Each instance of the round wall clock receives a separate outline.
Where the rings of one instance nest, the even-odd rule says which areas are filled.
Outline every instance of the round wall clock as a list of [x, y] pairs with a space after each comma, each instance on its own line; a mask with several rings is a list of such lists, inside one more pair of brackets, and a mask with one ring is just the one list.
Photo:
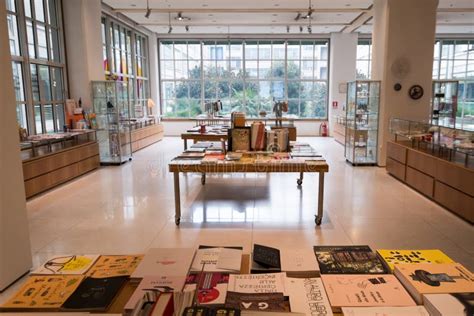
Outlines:
[[417, 100], [419, 99], [423, 96], [424, 92], [423, 88], [419, 85], [414, 85], [409, 88], [408, 93], [411, 99], [412, 98], [413, 100]]

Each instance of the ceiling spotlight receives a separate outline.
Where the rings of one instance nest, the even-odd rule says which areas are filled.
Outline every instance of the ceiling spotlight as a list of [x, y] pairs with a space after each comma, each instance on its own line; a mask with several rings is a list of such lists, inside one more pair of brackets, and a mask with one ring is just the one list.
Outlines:
[[299, 27], [300, 33], [303, 32], [303, 27], [301, 26]]
[[185, 27], [186, 32], [189, 32], [189, 27], [187, 24]]
[[188, 20], [186, 21], [192, 20], [188, 17], [186, 17], [182, 15], [182, 11], [181, 13], [180, 11], [174, 19], [180, 21], [181, 21]]
[[151, 10], [149, 6], [149, 0], [147, 0], [147, 7], [145, 17], [146, 18], [148, 19], [151, 14]]
[[286, 29], [287, 33], [290, 33], [290, 26], [287, 26]]
[[169, 25], [168, 33], [169, 35], [172, 31], [174, 29], [170, 26]]
[[313, 27], [309, 26], [307, 28], [309, 34], [313, 33], [312, 32], [312, 28]]

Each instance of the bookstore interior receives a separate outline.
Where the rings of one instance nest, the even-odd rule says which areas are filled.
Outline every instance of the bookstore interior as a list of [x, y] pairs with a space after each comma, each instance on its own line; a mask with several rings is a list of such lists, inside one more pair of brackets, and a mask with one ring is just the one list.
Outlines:
[[7, 315], [65, 315], [188, 316], [237, 315], [474, 316], [474, 0], [225, 0], [0, 0], [0, 48], [2, 113], [0, 127], [0, 313]]

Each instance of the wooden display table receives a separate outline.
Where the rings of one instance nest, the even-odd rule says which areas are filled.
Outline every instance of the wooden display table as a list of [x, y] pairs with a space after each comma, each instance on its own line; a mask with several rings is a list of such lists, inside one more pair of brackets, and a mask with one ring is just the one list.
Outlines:
[[300, 173], [300, 177], [297, 182], [301, 186], [304, 173], [319, 173], [318, 203], [317, 212], [315, 216], [315, 223], [320, 226], [323, 215], [324, 179], [324, 173], [329, 172], [329, 167], [325, 160], [317, 161], [306, 161], [297, 159], [279, 160], [268, 162], [260, 162], [256, 154], [253, 155], [256, 157], [253, 161], [247, 159], [243, 162], [237, 161], [219, 161], [216, 163], [204, 163], [200, 160], [173, 160], [169, 165], [169, 171], [174, 173], [175, 209], [175, 221], [176, 225], [180, 225], [181, 211], [180, 196], [179, 173], [202, 173], [202, 179], [201, 181], [204, 186], [206, 173], [296, 173]]

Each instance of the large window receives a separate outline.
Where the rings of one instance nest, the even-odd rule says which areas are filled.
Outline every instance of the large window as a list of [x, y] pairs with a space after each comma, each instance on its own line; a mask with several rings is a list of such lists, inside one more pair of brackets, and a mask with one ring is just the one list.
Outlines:
[[64, 81], [65, 76], [64, 45], [62, 39], [62, 29], [60, 0], [6, 0], [7, 10], [7, 18], [15, 93], [17, 102], [16, 107], [18, 124], [28, 130], [30, 134], [48, 133], [62, 130], [65, 123], [64, 104], [66, 94], [65, 89], [66, 85]]
[[371, 79], [371, 70], [372, 48], [371, 39], [359, 39], [357, 47], [356, 66], [356, 79]]
[[243, 41], [232, 40], [228, 41], [212, 40], [199, 41], [195, 40], [160, 40], [160, 76], [162, 113], [167, 117], [192, 117], [202, 112], [204, 103], [219, 100], [223, 103], [223, 112], [244, 111], [251, 117], [256, 117], [262, 111], [271, 113], [274, 100], [289, 100], [289, 113], [304, 118], [327, 118], [328, 40], [321, 40], [255, 40]]
[[440, 39], [435, 42], [434, 48], [433, 79], [449, 80], [451, 79], [459, 81], [457, 117], [456, 122], [457, 127], [474, 129], [474, 40], [454, 39]]
[[128, 81], [133, 87], [131, 94], [131, 109], [134, 117], [142, 117], [148, 115], [147, 101], [149, 97], [148, 62], [148, 44], [146, 36], [105, 15], [102, 19], [102, 24], [101, 28], [102, 38], [103, 65], [105, 73], [106, 79], [113, 80]]

